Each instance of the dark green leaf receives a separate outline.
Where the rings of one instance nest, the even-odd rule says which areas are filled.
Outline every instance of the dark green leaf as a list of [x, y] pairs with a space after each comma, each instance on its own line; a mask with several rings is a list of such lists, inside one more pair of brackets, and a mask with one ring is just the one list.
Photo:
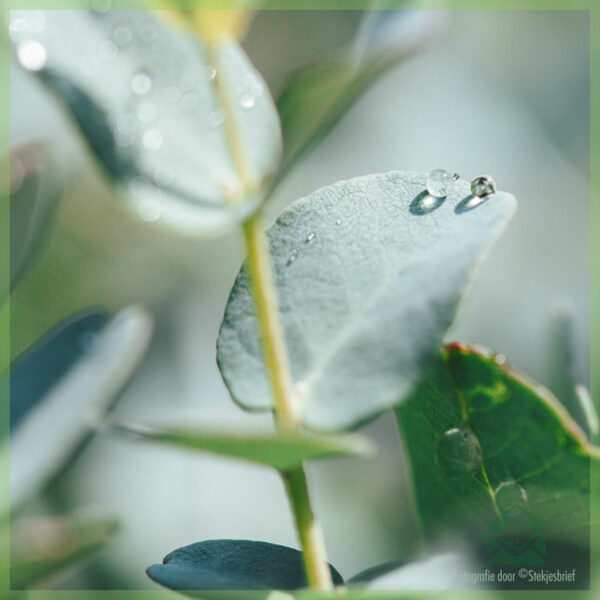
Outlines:
[[99, 548], [112, 538], [117, 530], [117, 521], [113, 518], [82, 513], [64, 517], [37, 517], [18, 522], [13, 526], [11, 536], [11, 588], [16, 589], [30, 588], [54, 576], [60, 575], [65, 569], [87, 557], [91, 553]]
[[[186, 591], [201, 590], [288, 590], [305, 588], [307, 585], [301, 552], [295, 549], [265, 542], [244, 540], [210, 540], [189, 545], [173, 551], [164, 558], [162, 565], [153, 565], [147, 569], [148, 576], [159, 584], [171, 589]], [[338, 585], [343, 584], [343, 579], [335, 569], [330, 567], [334, 581]], [[200, 598], [211, 598], [205, 593], [197, 593]]]
[[[280, 307], [298, 401], [304, 404], [306, 426], [319, 429], [350, 427], [372, 417], [391, 406], [408, 393], [436, 355], [443, 335], [452, 321], [462, 292], [486, 250], [506, 225], [516, 206], [513, 196], [501, 192], [478, 204], [469, 194], [469, 183], [456, 180], [447, 198], [438, 200], [424, 194], [426, 174], [395, 172], [341, 181], [292, 204], [268, 231]], [[265, 410], [272, 409], [270, 389], [265, 373], [248, 277], [244, 267], [238, 276], [228, 302], [217, 345], [219, 367], [234, 400], [246, 409]]]
[[[231, 227], [257, 207], [263, 196], [263, 189], [278, 167], [281, 150], [279, 119], [268, 89], [237, 42], [226, 38], [207, 49], [191, 32], [166, 26], [149, 10], [118, 11], [50, 10], [44, 12], [45, 26], [39, 30], [25, 25], [32, 16], [26, 12], [11, 15], [16, 24], [11, 30], [17, 56], [61, 102], [73, 118], [93, 154], [130, 207], [146, 220], [157, 220], [192, 233], [209, 234]], [[232, 146], [227, 119], [235, 121], [236, 143]], [[244, 182], [239, 174], [239, 162], [244, 164]], [[32, 56], [40, 59], [32, 65]]]
[[[475, 537], [494, 534], [497, 528], [515, 527], [515, 539], [529, 527], [543, 528], [544, 535], [558, 539], [585, 541], [589, 526], [590, 455], [599, 455], [558, 400], [545, 388], [507, 366], [505, 358], [478, 347], [452, 344], [445, 348], [441, 358], [410, 397], [395, 409], [412, 470], [417, 506], [425, 533], [430, 538], [442, 536], [449, 530]], [[474, 442], [481, 448], [478, 465], [471, 451]], [[523, 523], [511, 520], [515, 515], [523, 517]], [[450, 439], [454, 440], [454, 450], [448, 448]]]
[[301, 465], [303, 461], [335, 456], [362, 455], [370, 453], [372, 448], [368, 440], [357, 436], [319, 436], [306, 433], [286, 432], [259, 434], [200, 431], [189, 429], [154, 429], [138, 425], [120, 424], [112, 427], [114, 431], [135, 437], [191, 450], [197, 450], [249, 461], [273, 467], [281, 471], [290, 470]]

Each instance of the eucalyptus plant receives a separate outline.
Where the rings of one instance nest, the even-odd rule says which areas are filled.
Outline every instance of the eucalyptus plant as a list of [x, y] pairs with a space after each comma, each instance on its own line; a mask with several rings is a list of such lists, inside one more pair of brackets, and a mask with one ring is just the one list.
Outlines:
[[13, 37], [17, 59], [59, 99], [86, 141], [91, 152], [128, 207], [144, 219], [197, 237], [218, 235], [239, 226], [246, 243], [247, 257], [234, 283], [217, 340], [216, 361], [233, 400], [246, 411], [272, 411], [275, 430], [261, 434], [150, 427], [137, 423], [111, 423], [108, 430], [151, 442], [238, 458], [277, 470], [286, 489], [302, 551], [256, 540], [208, 540], [177, 549], [147, 571], [152, 579], [168, 587], [209, 598], [211, 590], [255, 590], [350, 587], [402, 586], [403, 564], [370, 569], [345, 582], [328, 560], [325, 541], [312, 505], [304, 464], [322, 457], [362, 455], [373, 451], [372, 445], [353, 430], [393, 408], [409, 455], [418, 511], [427, 537], [434, 541], [449, 530], [469, 530], [475, 546], [494, 518], [504, 522], [506, 506], [522, 503], [561, 540], [572, 541], [589, 523], [589, 460], [600, 456], [584, 430], [595, 431], [591, 409], [579, 412], [579, 425], [552, 393], [508, 366], [506, 360], [479, 347], [443, 343], [464, 292], [484, 257], [516, 211], [513, 195], [492, 189], [484, 193], [459, 177], [451, 178], [443, 192], [433, 189], [426, 173], [401, 171], [368, 175], [332, 184], [290, 204], [269, 228], [265, 227], [264, 209], [275, 188], [300, 157], [321, 139], [371, 81], [388, 67], [417, 49], [421, 43], [404, 44], [393, 34], [395, 22], [406, 17], [400, 12], [369, 14], [351, 51], [299, 72], [289, 80], [276, 103], [237, 40], [246, 15], [190, 11], [191, 6], [169, 3], [171, 10], [165, 19], [146, 11], [48, 11], [42, 27], [35, 27], [28, 12], [16, 16]]

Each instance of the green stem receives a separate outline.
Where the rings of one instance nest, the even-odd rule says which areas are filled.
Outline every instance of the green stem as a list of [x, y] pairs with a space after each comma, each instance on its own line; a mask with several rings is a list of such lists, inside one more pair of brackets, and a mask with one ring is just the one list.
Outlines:
[[[292, 383], [284, 338], [279, 316], [278, 305], [270, 266], [269, 253], [264, 237], [260, 213], [256, 213], [243, 225], [248, 251], [248, 266], [256, 307], [266, 366], [270, 381], [274, 399], [274, 410], [277, 426], [282, 429], [295, 430], [301, 426], [301, 416], [293, 401], [292, 390]], [[305, 568], [309, 585], [315, 589], [328, 590], [333, 588], [322, 532], [312, 510], [305, 472], [303, 466], [282, 475], [294, 517], [302, 549]]]
[[[258, 211], [244, 223], [243, 227], [248, 253], [248, 267], [256, 309], [265, 362], [274, 400], [274, 412], [277, 428], [284, 430], [298, 430], [302, 423], [301, 412], [294, 401], [292, 381], [284, 335], [280, 321], [278, 304], [271, 269], [269, 248], [265, 241], [261, 215]], [[308, 583], [313, 589], [330, 590], [333, 585], [322, 534], [311, 507], [304, 466], [289, 473], [282, 473], [301, 544]], [[234, 196], [228, 199], [234, 203], [256, 192], [259, 186], [252, 168], [247, 159], [246, 149], [235, 122], [231, 102], [218, 63], [218, 43], [209, 43], [207, 47], [210, 60], [217, 70], [215, 89], [218, 100], [225, 114], [225, 129], [233, 162], [241, 184], [241, 197]]]

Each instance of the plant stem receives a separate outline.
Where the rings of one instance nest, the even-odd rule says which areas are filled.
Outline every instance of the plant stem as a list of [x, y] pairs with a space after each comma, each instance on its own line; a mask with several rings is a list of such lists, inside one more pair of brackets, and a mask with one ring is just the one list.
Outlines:
[[[243, 225], [248, 251], [248, 265], [255, 302], [265, 361], [272, 388], [275, 409], [274, 413], [278, 427], [291, 430], [300, 428], [300, 415], [293, 401], [291, 378], [286, 348], [279, 316], [278, 306], [271, 272], [268, 247], [265, 243], [260, 213], [256, 213]], [[282, 474], [303, 551], [303, 557], [308, 581], [311, 588], [325, 590], [332, 589], [333, 584], [328, 564], [322, 532], [312, 510], [304, 468], [300, 467], [292, 471]]]
[[[278, 429], [295, 430], [301, 428], [301, 414], [294, 401], [292, 381], [284, 335], [280, 320], [277, 298], [271, 270], [270, 254], [264, 235], [261, 214], [259, 210], [246, 220], [243, 227], [248, 253], [248, 268], [256, 309], [265, 362], [274, 400], [274, 415]], [[300, 540], [308, 583], [313, 589], [330, 590], [333, 585], [322, 534], [311, 507], [304, 466], [282, 474]], [[218, 99], [225, 114], [225, 129], [234, 165], [242, 185], [241, 198], [233, 197], [229, 200], [234, 203], [257, 192], [259, 185], [247, 157], [242, 139], [236, 126], [230, 99], [219, 72], [217, 43], [208, 43], [208, 51], [211, 62], [217, 69], [215, 88]]]

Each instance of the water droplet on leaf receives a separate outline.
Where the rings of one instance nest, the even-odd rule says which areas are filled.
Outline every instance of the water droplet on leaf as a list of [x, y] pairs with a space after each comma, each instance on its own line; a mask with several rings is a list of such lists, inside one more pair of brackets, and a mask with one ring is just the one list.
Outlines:
[[290, 266], [298, 257], [299, 253], [297, 249], [293, 249], [290, 253], [287, 260], [286, 265], [286, 266]]
[[246, 109], [251, 109], [255, 104], [255, 97], [250, 94], [243, 94], [240, 99], [241, 106]]
[[143, 95], [149, 92], [152, 86], [152, 81], [149, 75], [145, 73], [138, 73], [132, 78], [131, 83], [131, 88], [133, 92], [139, 95]]
[[473, 179], [471, 183], [471, 191], [472, 195], [481, 198], [488, 196], [496, 192], [496, 185], [495, 181], [492, 177], [487, 175], [482, 175], [484, 176], [479, 176]]
[[428, 193], [435, 197], [443, 197], [447, 196], [449, 183], [452, 181], [452, 176], [448, 171], [441, 169], [436, 169], [427, 176], [426, 185]]
[[208, 124], [212, 127], [218, 127], [223, 124], [225, 118], [225, 114], [223, 110], [219, 109], [218, 110], [214, 110], [209, 113], [208, 118]]
[[130, 28], [126, 26], [122, 25], [115, 28], [112, 35], [113, 40], [117, 46], [122, 47], [129, 45], [133, 38], [133, 34]]
[[142, 138], [142, 142], [145, 148], [151, 151], [155, 151], [159, 149], [162, 145], [163, 139], [162, 134], [158, 130], [154, 129], [150, 129], [144, 133]]
[[44, 46], [40, 43], [34, 40], [27, 40], [18, 44], [17, 49], [17, 57], [21, 65], [28, 70], [33, 71], [38, 71], [44, 68], [47, 60], [47, 52]]
[[307, 243], [310, 243], [314, 241], [317, 235], [315, 231], [311, 232], [307, 235], [306, 240]]
[[478, 439], [471, 431], [460, 428], [454, 428], [445, 432], [438, 442], [436, 453], [437, 464], [447, 477], [451, 479], [460, 479], [475, 475], [480, 469], [482, 462], [482, 452]]
[[527, 503], [528, 499], [527, 493], [523, 487], [514, 481], [507, 481], [499, 484], [494, 493], [498, 507], [503, 514], [516, 508], [522, 508]]
[[112, 60], [116, 58], [118, 54], [118, 48], [116, 44], [111, 40], [105, 40], [100, 43], [99, 48], [99, 56], [104, 60]]

